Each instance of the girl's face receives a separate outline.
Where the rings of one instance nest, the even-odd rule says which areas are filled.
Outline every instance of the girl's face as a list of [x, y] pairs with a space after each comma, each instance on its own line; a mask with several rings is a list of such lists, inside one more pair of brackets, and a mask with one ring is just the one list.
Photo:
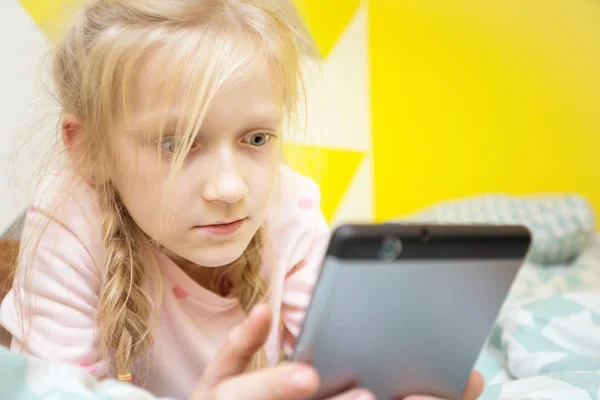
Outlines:
[[[116, 129], [111, 142], [112, 165], [111, 178], [125, 206], [139, 227], [151, 238], [158, 238], [159, 244], [175, 255], [200, 266], [209, 267], [225, 266], [239, 258], [265, 219], [279, 161], [283, 104], [283, 90], [274, 81], [269, 67], [230, 83], [211, 101], [201, 127], [180, 171], [169, 182], [173, 149], [177, 144], [173, 136], [181, 113], [182, 104], [171, 104], [168, 110], [152, 99], [148, 87], [161, 71], [150, 66], [140, 71], [134, 93], [135, 98], [143, 100], [132, 106], [130, 121], [131, 129]], [[161, 156], [156, 149], [156, 140], [148, 140], [147, 129], [154, 124], [161, 124], [158, 120], [166, 112], [168, 116], [161, 144]], [[166, 226], [163, 225], [165, 212], [168, 217]]]

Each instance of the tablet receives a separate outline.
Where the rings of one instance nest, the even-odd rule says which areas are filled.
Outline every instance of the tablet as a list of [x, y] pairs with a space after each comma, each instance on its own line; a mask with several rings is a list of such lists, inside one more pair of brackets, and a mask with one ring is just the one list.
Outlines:
[[336, 229], [332, 236], [292, 359], [311, 364], [320, 373], [321, 389], [316, 398], [321, 399], [355, 386], [367, 388], [379, 399], [397, 399], [412, 394], [424, 394], [450, 399], [459, 399], [474, 365], [516, 275], [524, 261], [531, 242], [530, 232], [523, 226], [487, 226], [382, 224], [378, 225], [345, 225]]

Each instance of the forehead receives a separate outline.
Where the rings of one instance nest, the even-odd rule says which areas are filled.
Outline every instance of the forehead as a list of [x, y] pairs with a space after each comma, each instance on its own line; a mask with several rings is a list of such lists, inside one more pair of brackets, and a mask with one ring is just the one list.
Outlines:
[[208, 107], [208, 111], [203, 122], [203, 126], [212, 127], [218, 124], [227, 130], [227, 125], [242, 121], [250, 125], [274, 126], [280, 123], [283, 111], [283, 91], [273, 77], [267, 67], [258, 73], [232, 83], [224, 87], [222, 91], [218, 92]]
[[247, 46], [237, 52], [230, 51], [211, 60], [208, 50], [200, 52], [190, 47], [187, 54], [181, 48], [163, 47], [141, 61], [130, 86], [129, 101], [129, 114], [132, 118], [132, 123], [163, 118], [167, 121], [180, 118], [188, 119], [205, 109], [203, 125], [226, 121], [234, 118], [262, 120], [275, 122], [281, 120], [284, 106], [284, 86], [272, 62], [257, 48]]

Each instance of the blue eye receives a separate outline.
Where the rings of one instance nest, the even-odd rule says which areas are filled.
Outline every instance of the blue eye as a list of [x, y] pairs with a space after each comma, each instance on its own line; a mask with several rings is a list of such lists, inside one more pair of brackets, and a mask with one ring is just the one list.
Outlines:
[[[166, 151], [170, 153], [175, 153], [177, 150], [179, 143], [173, 138], [164, 138], [161, 143], [161, 148]], [[190, 149], [191, 150], [195, 149], [198, 146], [196, 142], [193, 142]]]
[[247, 144], [249, 144], [256, 147], [259, 147], [264, 146], [271, 138], [273, 136], [267, 133], [254, 133], [248, 135], [244, 137], [242, 141]]
[[175, 143], [174, 139], [170, 138], [165, 138], [167, 139], [163, 139], [161, 143], [161, 148], [166, 151], [172, 153], [174, 153], [176, 149], [175, 147]]

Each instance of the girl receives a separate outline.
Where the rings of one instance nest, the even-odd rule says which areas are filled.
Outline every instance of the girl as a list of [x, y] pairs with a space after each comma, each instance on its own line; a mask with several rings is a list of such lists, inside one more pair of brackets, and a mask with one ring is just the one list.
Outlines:
[[[294, 345], [328, 239], [328, 229], [319, 209], [319, 192], [316, 184], [281, 164], [280, 151], [285, 123], [293, 116], [300, 93], [299, 36], [287, 22], [283, 11], [257, 0], [88, 0], [54, 53], [53, 76], [61, 111], [61, 141], [68, 155], [66, 165], [43, 178], [28, 213], [15, 284], [1, 306], [0, 321], [13, 334], [12, 348], [46, 359], [79, 365], [100, 379], [116, 376], [120, 380], [131, 381], [157, 395], [189, 398], [200, 376], [227, 376], [228, 363], [205, 369], [233, 327], [239, 324], [257, 304], [268, 302], [273, 314], [265, 344], [252, 355], [247, 370], [252, 371], [277, 364], [282, 348], [289, 351]], [[231, 341], [247, 341], [235, 329]]]

